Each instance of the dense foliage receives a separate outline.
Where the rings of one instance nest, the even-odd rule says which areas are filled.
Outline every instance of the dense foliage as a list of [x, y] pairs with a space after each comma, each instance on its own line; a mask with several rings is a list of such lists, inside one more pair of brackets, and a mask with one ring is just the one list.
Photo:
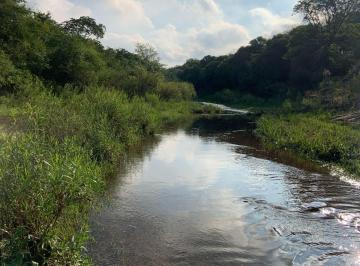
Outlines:
[[[193, 83], [199, 96], [204, 97], [217, 93], [215, 100], [231, 91], [236, 95], [249, 94], [262, 99], [278, 98], [295, 100], [304, 96], [305, 92], [311, 90], [318, 90], [320, 83], [329, 80], [341, 82], [345, 79], [349, 79], [351, 75], [359, 75], [360, 45], [360, 4], [358, 0], [338, 0], [334, 1], [302, 0], [296, 6], [294, 11], [300, 13], [308, 24], [299, 26], [286, 33], [279, 34], [269, 39], [261, 37], [252, 40], [248, 46], [242, 47], [234, 54], [219, 57], [207, 56], [200, 60], [190, 59], [184, 65], [170, 69], [168, 73], [171, 77]], [[240, 97], [234, 97], [235, 101]]]
[[38, 13], [27, 9], [22, 0], [1, 0], [0, 6], [0, 196], [0, 265], [82, 265], [92, 263], [86, 256], [85, 244], [89, 236], [87, 220], [89, 212], [102, 192], [107, 175], [113, 171], [119, 157], [124, 155], [127, 148], [145, 136], [152, 134], [166, 125], [188, 118], [192, 111], [202, 112], [198, 105], [184, 100], [191, 100], [195, 95], [194, 87], [187, 83], [170, 82], [165, 79], [156, 51], [148, 45], [139, 45], [135, 54], [122, 49], [104, 48], [98, 40], [104, 36], [105, 26], [88, 17], [73, 19], [60, 24], [54, 21], [49, 14]]
[[[43, 81], [49, 90], [61, 92], [66, 84], [70, 84], [81, 90], [87, 86], [96, 85], [101, 85], [123, 91], [132, 96], [141, 95], [152, 92], [166, 81], [162, 72], [162, 66], [155, 50], [148, 45], [139, 44], [135, 54], [122, 49], [104, 48], [98, 40], [104, 36], [105, 26], [101, 24], [97, 24], [94, 19], [87, 17], [82, 17], [64, 22], [60, 24], [54, 21], [49, 14], [36, 13], [26, 8], [21, 0], [2, 0], [0, 4], [0, 53], [1, 67], [4, 71], [8, 72], [15, 68], [29, 73]], [[7, 85], [0, 88], [0, 93], [14, 92], [15, 86]], [[180, 88], [176, 85], [172, 90]], [[172, 85], [167, 82], [167, 86]]]

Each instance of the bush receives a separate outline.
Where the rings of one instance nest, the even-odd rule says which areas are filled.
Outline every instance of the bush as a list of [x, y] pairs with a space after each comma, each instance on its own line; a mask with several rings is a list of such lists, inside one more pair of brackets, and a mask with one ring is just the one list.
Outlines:
[[126, 146], [133, 144], [145, 135], [151, 134], [155, 131], [158, 121], [156, 118], [155, 110], [142, 98], [135, 97], [130, 100], [125, 93], [114, 90], [98, 87], [92, 87], [80, 93], [73, 93], [66, 96], [57, 97], [49, 93], [41, 93], [33, 97], [31, 101], [26, 104], [23, 115], [26, 119], [25, 123], [27, 128], [45, 136], [51, 136], [59, 140], [69, 137], [76, 137], [80, 145], [84, 145], [90, 147], [92, 152], [92, 158], [98, 161], [105, 161], [114, 162]]
[[35, 77], [25, 71], [20, 70], [16, 68], [10, 60], [8, 56], [0, 49], [0, 94], [5, 95], [11, 93], [16, 93], [20, 95], [25, 96], [24, 94], [28, 94], [31, 90], [35, 90], [38, 87], [43, 87], [41, 82]]
[[308, 91], [304, 98], [303, 102], [305, 106], [310, 107], [314, 109], [324, 108], [332, 110], [341, 111], [345, 111], [353, 109], [358, 110], [360, 107], [360, 73], [350, 73], [346, 79], [338, 80], [328, 80], [321, 82], [319, 91]]
[[33, 134], [27, 134], [14, 138], [10, 138], [3, 141], [0, 151], [0, 191], [1, 263], [16, 265], [34, 262], [42, 264], [46, 263], [50, 264], [73, 265], [81, 258], [80, 247], [85, 243], [86, 219], [91, 204], [103, 187], [103, 177], [100, 169], [90, 158], [87, 151], [70, 138], [66, 138], [61, 142], [54, 139], [44, 139]]
[[[129, 73], [126, 77], [120, 78], [118, 83], [116, 87], [120, 88], [126, 92], [130, 97], [137, 96], [143, 96], [150, 92], [156, 88], [160, 82], [161, 76], [159, 73], [153, 73], [148, 71], [143, 67], [137, 67], [135, 71]], [[116, 74], [115, 77], [116, 79]]]
[[164, 81], [160, 83], [159, 83], [157, 87], [154, 91], [160, 98], [160, 99], [168, 101], [171, 100], [179, 101], [184, 100], [192, 100], [196, 95], [195, 89], [194, 88], [192, 84], [185, 82], [168, 82]]

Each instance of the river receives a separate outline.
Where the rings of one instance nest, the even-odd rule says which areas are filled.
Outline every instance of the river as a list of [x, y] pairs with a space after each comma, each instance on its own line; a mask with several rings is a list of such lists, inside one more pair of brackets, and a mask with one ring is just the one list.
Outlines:
[[129, 152], [129, 156], [122, 161], [119, 174], [109, 184], [109, 197], [102, 209], [91, 216], [91, 232], [94, 240], [88, 249], [96, 265], [353, 265], [360, 264], [360, 189], [331, 175], [327, 170], [308, 161], [298, 159], [288, 154], [266, 150], [251, 133], [253, 125], [240, 115], [228, 115], [211, 118], [202, 118], [190, 125], [149, 139]]

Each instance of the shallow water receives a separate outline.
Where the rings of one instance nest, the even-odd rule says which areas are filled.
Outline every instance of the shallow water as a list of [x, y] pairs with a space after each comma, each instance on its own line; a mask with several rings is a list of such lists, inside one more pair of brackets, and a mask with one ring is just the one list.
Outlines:
[[360, 189], [329, 174], [327, 170], [284, 153], [276, 153], [264, 149], [248, 130], [252, 126], [240, 116], [224, 116], [210, 119], [204, 118], [194, 123], [190, 129], [181, 129], [161, 135], [142, 144], [141, 148], [133, 150], [120, 166], [121, 172], [109, 185], [110, 200], [100, 211], [91, 216], [91, 228], [94, 242], [88, 249], [96, 265], [305, 265], [360, 265]]

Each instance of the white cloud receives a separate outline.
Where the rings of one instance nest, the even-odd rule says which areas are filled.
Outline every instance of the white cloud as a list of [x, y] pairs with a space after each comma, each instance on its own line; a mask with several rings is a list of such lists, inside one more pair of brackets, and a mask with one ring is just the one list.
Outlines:
[[107, 14], [109, 14], [111, 7], [112, 12], [116, 11], [115, 15], [109, 15], [104, 24], [112, 24], [110, 32], [104, 40], [105, 45], [117, 48], [122, 47], [131, 50], [133, 50], [137, 42], [147, 42], [154, 46], [159, 52], [163, 63], [170, 65], [180, 64], [193, 57], [200, 58], [208, 54], [217, 55], [225, 54], [235, 50], [249, 41], [250, 37], [247, 31], [243, 26], [226, 22], [223, 14], [221, 10], [214, 0], [196, 0], [192, 1], [174, 0], [169, 0], [165, 2], [162, 0], [154, 0], [150, 1], [144, 0], [107, 0], [108, 7], [103, 7]]
[[190, 57], [200, 58], [208, 54], [217, 55], [229, 53], [235, 50], [249, 41], [250, 37], [246, 29], [240, 25], [227, 22], [221, 9], [214, 0], [195, 0], [191, 1], [173, 0], [167, 0], [165, 4], [163, 0], [153, 0], [151, 1], [141, 0], [146, 12], [152, 19], [157, 28], [143, 36], [159, 50], [162, 59], [166, 64], [173, 65], [183, 63]]
[[227, 53], [240, 46], [246, 44], [250, 40], [250, 36], [247, 30], [243, 26], [235, 24], [228, 23], [224, 21], [218, 21], [218, 23], [210, 25], [206, 28], [201, 29], [196, 36], [199, 43], [203, 48], [209, 48], [209, 52], [216, 55]]
[[152, 19], [156, 24], [157, 27], [163, 27], [169, 24], [175, 25], [179, 30], [185, 30], [192, 27], [206, 27], [210, 23], [214, 22], [215, 19], [221, 18], [223, 14], [219, 6], [212, 0], [193, 0], [189, 1], [179, 0], [150, 0], [152, 1], [144, 0], [139, 0], [142, 4], [147, 13]]
[[150, 34], [149, 39], [151, 42], [161, 54], [161, 58], [167, 62], [167, 63], [172, 62], [178, 62], [180, 58], [181, 60], [189, 56], [189, 52], [186, 47], [186, 43], [184, 43], [184, 39], [186, 39], [183, 34], [180, 33], [174, 25], [170, 24], [158, 30], [157, 30]]
[[[100, 23], [106, 25], [107, 33], [103, 41], [104, 45], [116, 48], [123, 48], [133, 51], [136, 43], [141, 42], [146, 42], [151, 44], [159, 51], [162, 62], [171, 66], [183, 63], [189, 58], [200, 58], [208, 54], [215, 55], [227, 54], [236, 50], [241, 46], [247, 44], [254, 34], [272, 35], [297, 24], [299, 20], [289, 17], [281, 17], [262, 7], [251, 9], [244, 13], [242, 17], [247, 16], [247, 27], [241, 25], [228, 13], [224, 13], [224, 2], [219, 0], [106, 0], [102, 1], [94, 0], [29, 0], [29, 5], [43, 12], [50, 11], [55, 19], [60, 22], [71, 18], [85, 15], [94, 17]], [[227, 6], [226, 11], [231, 6], [243, 6], [242, 2], [233, 2]]]
[[258, 7], [260, 8], [255, 8], [250, 10], [249, 13], [250, 11], [251, 16], [259, 18], [262, 26], [263, 26], [263, 35], [268, 36], [290, 29], [294, 27], [300, 23], [301, 22], [297, 19], [299, 18], [291, 17], [281, 17], [272, 13], [271, 11], [265, 8], [264, 8]]
[[113, 32], [107, 32], [105, 36], [103, 41], [110, 47], [115, 48], [122, 48], [128, 50], [133, 50], [136, 43], [146, 43], [146, 40], [139, 34], [121, 34]]
[[125, 23], [127, 27], [130, 27], [138, 29], [152, 29], [153, 25], [151, 19], [146, 15], [142, 4], [135, 0], [107, 0], [106, 3], [113, 9], [118, 12], [117, 17], [117, 22], [121, 25]]
[[246, 29], [239, 25], [227, 23], [221, 20], [206, 27], [192, 28], [185, 31], [180, 31], [173, 25], [168, 25], [161, 29], [157, 30], [150, 34], [148, 39], [160, 52], [161, 58], [168, 64], [172, 65], [184, 62], [190, 57], [200, 58], [208, 54], [219, 55], [228, 53], [247, 43], [250, 39], [249, 35]]
[[214, 0], [204, 0], [202, 1], [200, 0], [200, 4], [204, 7], [204, 9], [209, 11], [213, 13], [222, 13], [220, 9], [216, 3], [215, 4]]
[[66, 0], [29, 0], [28, 3], [31, 7], [42, 12], [50, 12], [55, 20], [59, 22], [62, 22], [71, 18], [74, 18], [82, 16], [91, 16], [92, 13], [90, 9], [84, 6], [75, 4], [70, 1]]

